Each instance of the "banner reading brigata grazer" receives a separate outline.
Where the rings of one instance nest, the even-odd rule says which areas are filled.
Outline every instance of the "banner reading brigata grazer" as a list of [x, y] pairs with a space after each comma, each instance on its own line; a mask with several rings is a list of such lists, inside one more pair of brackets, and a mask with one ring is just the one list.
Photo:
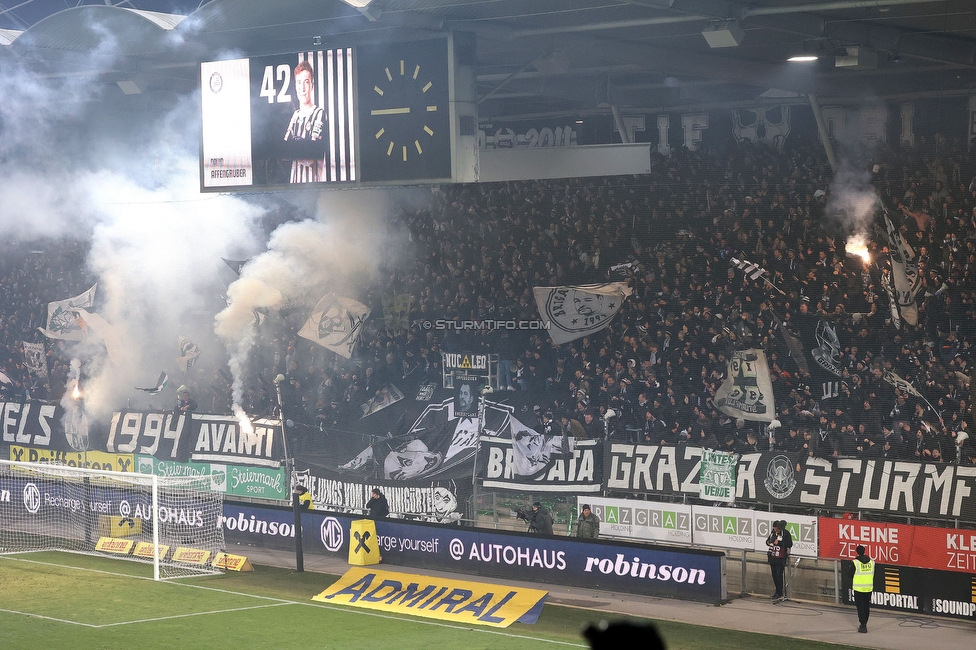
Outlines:
[[530, 432], [531, 436], [543, 440], [533, 448], [537, 461], [532, 476], [518, 475], [515, 455], [519, 450], [515, 446], [524, 443], [505, 438], [482, 436], [480, 440], [478, 476], [482, 478], [484, 487], [545, 492], [599, 493], [602, 486], [602, 444], [592, 440], [576, 440], [571, 450], [559, 454], [559, 445], [563, 438], [559, 436], [548, 437]]
[[894, 523], [873, 522], [828, 518], [819, 518], [820, 540], [820, 556], [825, 558], [849, 560], [856, 556], [855, 548], [863, 544], [868, 555], [880, 563], [957, 572], [976, 573], [976, 530], [940, 528]]
[[[925, 463], [847, 458], [829, 459], [810, 458], [798, 460], [795, 455], [776, 452], [742, 454], [736, 470], [736, 500], [768, 504], [848, 510], [871, 510], [916, 517], [949, 517], [976, 522], [976, 468], [943, 463]], [[640, 494], [684, 494], [697, 497], [700, 492], [699, 481], [701, 449], [692, 447], [610, 443], [604, 453], [605, 489]]]

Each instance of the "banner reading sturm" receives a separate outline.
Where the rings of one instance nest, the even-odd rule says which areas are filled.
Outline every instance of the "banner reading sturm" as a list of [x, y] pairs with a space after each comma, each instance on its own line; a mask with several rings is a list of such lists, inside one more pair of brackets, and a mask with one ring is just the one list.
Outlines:
[[[976, 467], [966, 467], [949, 464], [848, 458], [827, 459], [807, 458], [799, 461], [794, 455], [778, 452], [742, 454], [736, 469], [736, 500], [776, 505], [804, 506], [840, 510], [872, 510], [911, 516], [951, 517], [970, 522], [976, 521]], [[699, 479], [702, 449], [692, 447], [611, 443], [606, 449], [604, 463], [606, 489], [641, 494], [685, 494], [696, 497], [700, 494]]]
[[505, 628], [516, 622], [534, 624], [537, 620], [548, 592], [539, 590], [384, 571], [374, 569], [353, 567], [327, 589], [312, 600], [342, 604], [394, 613], [415, 615], [460, 623], [469, 623]]

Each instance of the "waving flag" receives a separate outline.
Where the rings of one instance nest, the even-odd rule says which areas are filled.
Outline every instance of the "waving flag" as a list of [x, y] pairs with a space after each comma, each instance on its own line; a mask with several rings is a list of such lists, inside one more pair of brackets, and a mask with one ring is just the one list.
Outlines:
[[88, 309], [93, 306], [97, 283], [87, 291], [74, 297], [59, 301], [48, 302], [48, 314], [46, 327], [38, 328], [47, 338], [73, 341], [82, 341], [88, 336], [78, 322], [78, 309]]
[[184, 336], [179, 336], [179, 346], [181, 356], [176, 359], [182, 372], [185, 373], [191, 368], [202, 351], [199, 345]]
[[136, 390], [144, 391], [151, 395], [155, 395], [165, 388], [168, 382], [168, 376], [166, 372], [162, 371], [158, 378], [155, 386], [149, 388], [135, 387]]
[[549, 334], [554, 343], [559, 344], [569, 342], [603, 329], [609, 326], [612, 319], [621, 308], [624, 300], [632, 294], [632, 289], [623, 282], [557, 287], [534, 287], [533, 292], [540, 314], [547, 325]]
[[353, 350], [364, 324], [370, 313], [370, 309], [354, 299], [341, 297], [334, 294], [328, 294], [319, 301], [310, 317], [298, 334], [303, 337], [328, 349], [346, 358], [351, 358]]
[[764, 352], [759, 349], [736, 350], [729, 362], [726, 379], [716, 392], [714, 403], [720, 411], [732, 417], [750, 421], [771, 422], [775, 417], [774, 398], [768, 364]]
[[751, 280], [755, 280], [768, 275], [767, 271], [756, 264], [748, 261], [735, 258], [731, 258], [731, 265], [743, 271], [744, 275]]
[[889, 242], [889, 247], [894, 293], [902, 319], [910, 326], [914, 327], [918, 322], [918, 310], [915, 300], [921, 285], [921, 280], [918, 270], [917, 258], [913, 249], [901, 235], [900, 230], [892, 223], [886, 208], [884, 208], [884, 220]]

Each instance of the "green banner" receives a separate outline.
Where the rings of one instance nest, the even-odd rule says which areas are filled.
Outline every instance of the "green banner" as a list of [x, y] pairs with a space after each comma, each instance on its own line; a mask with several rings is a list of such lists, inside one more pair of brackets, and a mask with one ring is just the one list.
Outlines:
[[700, 490], [700, 498], [707, 500], [726, 502], [730, 503], [734, 501], [736, 490], [736, 474], [738, 455], [733, 453], [717, 451], [712, 451], [705, 449], [702, 453], [699, 482]]
[[144, 455], [136, 455], [136, 472], [146, 474], [155, 474], [161, 476], [183, 476], [210, 477], [210, 489], [230, 495], [286, 500], [289, 498], [288, 489], [284, 468], [272, 469], [255, 467], [198, 462], [183, 462], [159, 460], [152, 456]]

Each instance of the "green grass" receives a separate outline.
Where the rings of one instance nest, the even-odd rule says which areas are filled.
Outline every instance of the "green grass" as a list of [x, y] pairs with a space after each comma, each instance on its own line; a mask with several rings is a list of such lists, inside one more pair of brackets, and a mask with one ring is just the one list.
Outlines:
[[[255, 571], [158, 583], [147, 579], [151, 574], [144, 565], [116, 560], [52, 553], [40, 553], [0, 559], [0, 648], [21, 650], [59, 648], [86, 649], [121, 648], [314, 648], [372, 650], [505, 649], [586, 647], [579, 630], [602, 619], [621, 620], [627, 618], [546, 604], [537, 625], [515, 624], [505, 629], [470, 626], [317, 603], [310, 600], [335, 580], [332, 576], [260, 566]], [[836, 649], [840, 646], [670, 622], [656, 622], [670, 650], [713, 648], [724, 650], [750, 650], [788, 643], [790, 650]]]

